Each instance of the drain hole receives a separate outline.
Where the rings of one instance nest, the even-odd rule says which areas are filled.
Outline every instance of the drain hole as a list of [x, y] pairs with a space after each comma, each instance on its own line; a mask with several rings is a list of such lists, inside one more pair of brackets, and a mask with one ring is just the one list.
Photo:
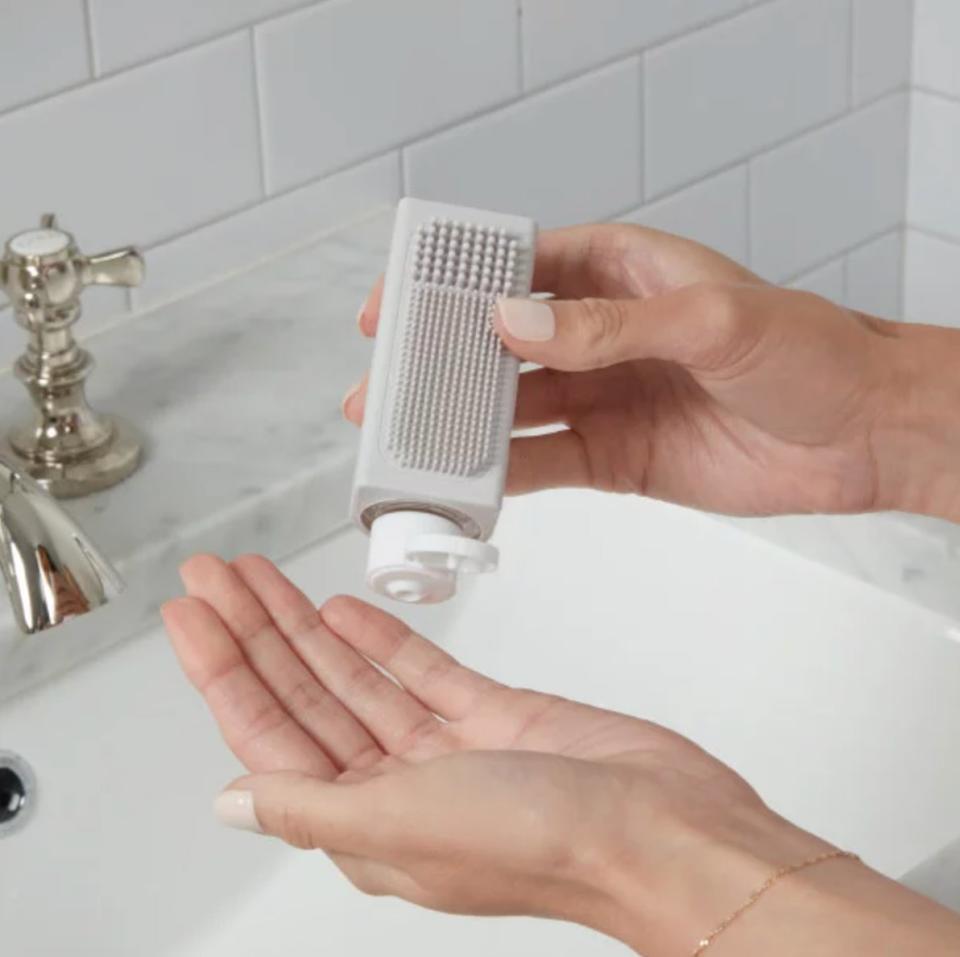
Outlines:
[[18, 816], [25, 808], [27, 801], [27, 788], [25, 783], [18, 773], [10, 767], [0, 767], [0, 825], [5, 824]]
[[0, 839], [22, 828], [35, 810], [36, 798], [36, 780], [30, 767], [20, 756], [12, 752], [0, 750]]

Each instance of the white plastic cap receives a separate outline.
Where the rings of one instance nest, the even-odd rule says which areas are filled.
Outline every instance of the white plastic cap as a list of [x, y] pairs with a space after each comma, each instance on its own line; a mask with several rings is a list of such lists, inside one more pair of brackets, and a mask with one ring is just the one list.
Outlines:
[[467, 537], [455, 522], [434, 514], [417, 511], [398, 511], [385, 514], [375, 519], [371, 524], [366, 583], [376, 592], [396, 600], [412, 603], [432, 603], [446, 600], [455, 594], [458, 574], [487, 572], [496, 569], [499, 554], [494, 546]]

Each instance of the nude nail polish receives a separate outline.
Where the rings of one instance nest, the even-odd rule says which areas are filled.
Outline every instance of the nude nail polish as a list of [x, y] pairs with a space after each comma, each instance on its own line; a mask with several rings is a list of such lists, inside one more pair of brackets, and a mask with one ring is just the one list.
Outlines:
[[552, 308], [544, 302], [525, 299], [513, 299], [503, 298], [498, 301], [497, 306], [500, 318], [507, 333], [515, 339], [526, 341], [547, 341], [553, 338], [555, 333], [555, 318]]
[[222, 824], [234, 828], [258, 833], [262, 831], [255, 813], [253, 795], [249, 790], [229, 789], [220, 793], [214, 800], [214, 810], [215, 814]]

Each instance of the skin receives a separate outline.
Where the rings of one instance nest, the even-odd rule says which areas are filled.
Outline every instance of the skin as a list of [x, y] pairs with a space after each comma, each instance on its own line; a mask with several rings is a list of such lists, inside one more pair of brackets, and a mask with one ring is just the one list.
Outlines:
[[[204, 697], [230, 748], [252, 773], [230, 787], [251, 794], [259, 829], [302, 849], [322, 849], [362, 892], [394, 895], [425, 907], [460, 914], [528, 914], [577, 922], [624, 941], [646, 957], [692, 954], [698, 940], [735, 909], [778, 867], [830, 850], [830, 845], [777, 817], [741, 777], [688, 740], [655, 724], [549, 695], [507, 686], [467, 669], [397, 619], [354, 598], [336, 597], [319, 609], [266, 559], [247, 555], [230, 563], [201, 554], [181, 568], [187, 596], [165, 604], [162, 614], [184, 672]], [[757, 908], [712, 945], [714, 955], [846, 955], [853, 953], [946, 957], [960, 947], [960, 920], [854, 861], [834, 859], [772, 890], [770, 907]]]
[[[251, 800], [258, 829], [298, 847], [323, 850], [359, 889], [458, 914], [529, 914], [574, 921], [619, 939], [647, 957], [683, 957], [776, 870], [829, 850], [831, 846], [777, 816], [739, 776], [685, 738], [645, 721], [497, 682], [465, 668], [398, 620], [354, 598], [337, 597], [318, 609], [266, 559], [248, 555], [229, 564], [213, 556], [196, 556], [181, 570], [188, 596], [168, 603], [162, 613], [181, 664], [250, 775], [231, 786]], [[520, 342], [494, 319], [509, 349], [544, 368], [521, 375], [517, 426], [558, 425], [555, 433], [513, 439], [508, 487], [514, 494], [567, 484], [651, 495], [703, 508], [744, 514], [896, 508], [960, 519], [960, 440], [948, 411], [960, 406], [957, 332], [887, 322], [843, 309], [815, 296], [777, 289], [703, 246], [637, 226], [601, 226], [546, 232], [539, 241], [534, 284], [562, 298], [552, 304], [556, 334], [546, 342]], [[709, 957], [873, 954], [939, 957], [960, 952], [960, 919], [852, 860], [831, 860], [785, 879], [709, 946]], [[361, 331], [374, 336], [380, 296], [379, 284], [358, 315]], [[365, 383], [344, 400], [346, 417], [362, 421]]]

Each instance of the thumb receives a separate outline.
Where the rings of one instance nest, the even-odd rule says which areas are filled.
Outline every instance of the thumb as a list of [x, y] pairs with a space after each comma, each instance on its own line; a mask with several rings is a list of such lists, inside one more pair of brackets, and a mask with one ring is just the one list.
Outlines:
[[372, 808], [369, 793], [372, 780], [352, 784], [334, 783], [299, 772], [278, 772], [244, 777], [234, 782], [214, 800], [214, 812], [224, 825], [277, 837], [289, 844], [304, 849], [321, 849], [334, 852], [362, 854], [370, 850], [374, 826], [380, 816]]
[[732, 356], [748, 350], [756, 330], [748, 320], [751, 298], [760, 287], [703, 282], [646, 299], [612, 300], [591, 298], [567, 301], [501, 298], [495, 311], [494, 325], [506, 346], [518, 357], [561, 371], [580, 371], [603, 368], [626, 361], [649, 358], [678, 362], [694, 371], [712, 371], [728, 362]]

